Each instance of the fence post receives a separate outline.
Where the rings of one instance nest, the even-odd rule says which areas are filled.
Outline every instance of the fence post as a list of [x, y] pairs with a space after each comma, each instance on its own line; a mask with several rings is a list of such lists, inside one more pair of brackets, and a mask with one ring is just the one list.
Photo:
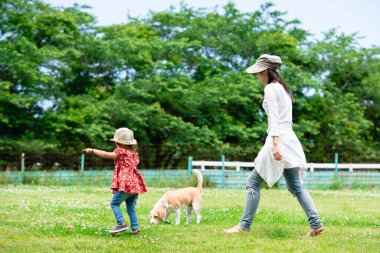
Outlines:
[[240, 171], [240, 165], [238, 160], [236, 163], [236, 171]]
[[222, 173], [223, 179], [222, 177], [223, 181], [222, 182], [223, 188], [225, 188], [226, 181], [225, 176], [225, 156], [223, 155], [221, 156], [222, 164]]
[[84, 169], [85, 154], [81, 154], [81, 170], [80, 174], [83, 175]]
[[192, 162], [193, 158], [194, 157], [190, 156], [188, 158], [188, 174], [191, 174], [192, 172]]
[[338, 174], [338, 162], [339, 158], [338, 153], [335, 153], [335, 174]]
[[21, 178], [22, 176], [21, 181], [21, 183], [24, 184], [24, 180], [25, 164], [25, 153], [22, 153], [21, 156]]

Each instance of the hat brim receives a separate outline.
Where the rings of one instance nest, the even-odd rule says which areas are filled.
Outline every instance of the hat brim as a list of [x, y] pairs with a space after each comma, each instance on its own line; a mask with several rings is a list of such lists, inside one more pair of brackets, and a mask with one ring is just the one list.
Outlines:
[[137, 144], [137, 141], [135, 139], [132, 141], [127, 142], [129, 141], [117, 141], [114, 139], [110, 139], [110, 141], [116, 142], [120, 144], [129, 145], [133, 145]]
[[253, 65], [246, 69], [246, 73], [252, 74], [259, 73], [267, 69], [266, 67], [261, 66], [257, 64], [253, 64]]

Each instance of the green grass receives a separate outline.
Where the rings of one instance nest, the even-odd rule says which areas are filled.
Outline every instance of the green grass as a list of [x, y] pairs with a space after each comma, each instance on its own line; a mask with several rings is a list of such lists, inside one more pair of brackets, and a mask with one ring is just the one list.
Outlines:
[[[316, 238], [305, 238], [308, 227], [305, 215], [295, 199], [286, 190], [262, 190], [261, 200], [251, 233], [226, 235], [222, 233], [222, 228], [228, 228], [237, 224], [243, 211], [245, 194], [245, 190], [204, 189], [203, 196], [202, 223], [197, 225], [194, 221], [186, 226], [184, 211], [181, 217], [181, 225], [161, 224], [153, 226], [149, 225], [149, 212], [155, 203], [167, 189], [159, 188], [150, 188], [146, 194], [140, 195], [137, 210], [142, 234], [135, 236], [125, 233], [110, 237], [107, 230], [116, 224], [109, 206], [111, 194], [107, 188], [92, 187], [36, 186], [4, 186], [0, 187], [0, 252], [163, 252], [337, 252], [377, 252], [380, 248], [380, 190], [310, 191], [326, 228], [325, 234]], [[67, 226], [73, 226], [74, 230], [67, 229]], [[173, 224], [174, 216], [170, 219]]]

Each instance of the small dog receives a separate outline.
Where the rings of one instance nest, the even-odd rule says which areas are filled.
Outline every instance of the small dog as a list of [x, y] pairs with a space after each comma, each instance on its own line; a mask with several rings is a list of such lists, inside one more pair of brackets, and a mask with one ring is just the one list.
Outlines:
[[186, 206], [187, 210], [187, 223], [191, 222], [191, 216], [193, 208], [196, 214], [197, 224], [201, 222], [201, 207], [202, 197], [201, 195], [203, 179], [202, 175], [200, 171], [196, 169], [192, 170], [196, 174], [198, 181], [197, 187], [190, 187], [177, 190], [173, 191], [169, 191], [164, 194], [158, 201], [153, 208], [150, 213], [150, 224], [156, 224], [160, 221], [164, 221], [167, 222], [170, 213], [175, 212], [175, 224], [178, 225], [180, 224], [180, 211], [182, 206]]

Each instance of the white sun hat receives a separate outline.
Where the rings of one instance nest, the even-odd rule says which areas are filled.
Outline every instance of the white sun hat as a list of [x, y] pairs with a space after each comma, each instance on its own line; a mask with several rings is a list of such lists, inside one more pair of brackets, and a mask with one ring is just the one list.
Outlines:
[[118, 143], [128, 145], [132, 145], [137, 144], [137, 142], [134, 138], [133, 131], [127, 128], [120, 128], [115, 131], [114, 138], [109, 140]]
[[260, 56], [253, 65], [246, 69], [246, 72], [252, 74], [258, 73], [263, 71], [269, 68], [276, 69], [280, 67], [282, 63], [282, 61], [280, 57], [275, 55], [264, 54]]

